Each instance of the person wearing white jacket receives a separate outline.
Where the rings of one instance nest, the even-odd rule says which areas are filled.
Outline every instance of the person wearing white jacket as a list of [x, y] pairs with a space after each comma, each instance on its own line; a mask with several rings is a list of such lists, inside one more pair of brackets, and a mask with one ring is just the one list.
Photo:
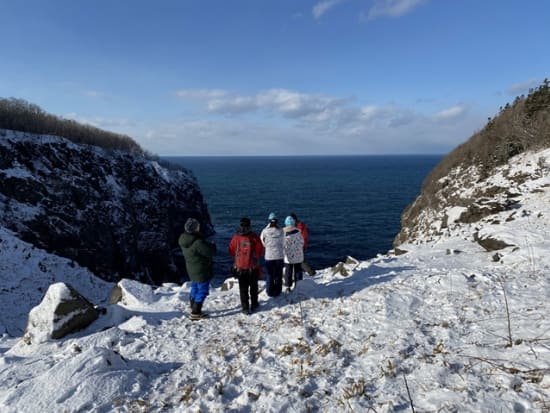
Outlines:
[[287, 292], [291, 291], [297, 282], [303, 278], [302, 265], [304, 258], [303, 248], [304, 240], [299, 229], [295, 227], [296, 223], [293, 217], [287, 216], [285, 220], [283, 249], [284, 255], [284, 272], [285, 284], [287, 288]]
[[265, 249], [264, 259], [267, 270], [266, 283], [266, 292], [268, 296], [273, 297], [278, 296], [282, 290], [283, 264], [283, 256], [284, 258], [283, 245], [284, 237], [283, 230], [278, 226], [278, 222], [276, 214], [272, 212], [268, 216], [269, 223], [261, 232], [260, 237]]

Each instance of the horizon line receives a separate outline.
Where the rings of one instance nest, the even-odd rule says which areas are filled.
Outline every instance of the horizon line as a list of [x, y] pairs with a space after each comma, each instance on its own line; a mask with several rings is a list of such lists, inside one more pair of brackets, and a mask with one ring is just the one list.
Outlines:
[[425, 153], [403, 154], [393, 154], [387, 153], [389, 154], [289, 154], [267, 155], [234, 154], [216, 155], [208, 154], [210, 155], [172, 155], [174, 154], [166, 155], [156, 155], [162, 158], [179, 157], [227, 157], [300, 157], [387, 157], [391, 156], [395, 157], [418, 156], [444, 156], [448, 153]]

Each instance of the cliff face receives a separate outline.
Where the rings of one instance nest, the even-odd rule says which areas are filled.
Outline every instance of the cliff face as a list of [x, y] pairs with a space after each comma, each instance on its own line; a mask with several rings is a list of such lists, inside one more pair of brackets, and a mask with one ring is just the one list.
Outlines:
[[195, 178], [190, 171], [180, 168], [167, 168], [140, 156], [118, 151], [107, 151], [96, 146], [75, 144], [63, 138], [0, 130], [0, 224], [16, 233], [21, 239], [57, 255], [71, 259], [106, 280], [113, 281], [126, 277], [154, 284], [169, 281], [178, 281], [183, 268], [174, 260], [172, 251], [177, 248], [177, 239], [187, 218], [192, 216], [198, 219], [207, 234], [213, 232], [207, 208]]

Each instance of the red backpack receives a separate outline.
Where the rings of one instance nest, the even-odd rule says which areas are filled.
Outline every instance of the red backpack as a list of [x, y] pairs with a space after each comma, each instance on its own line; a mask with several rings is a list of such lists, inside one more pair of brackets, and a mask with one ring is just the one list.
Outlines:
[[238, 270], [251, 270], [256, 268], [256, 264], [257, 260], [254, 254], [255, 247], [254, 242], [251, 237], [244, 235], [239, 235], [237, 238], [237, 245], [234, 260], [234, 267]]

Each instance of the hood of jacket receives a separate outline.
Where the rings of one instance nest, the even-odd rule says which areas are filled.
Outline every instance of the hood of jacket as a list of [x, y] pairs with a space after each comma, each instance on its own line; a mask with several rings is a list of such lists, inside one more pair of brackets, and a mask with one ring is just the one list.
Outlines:
[[186, 232], [182, 234], [180, 238], [179, 243], [183, 248], [189, 248], [196, 240], [201, 238], [200, 234], [194, 233], [190, 233]]

